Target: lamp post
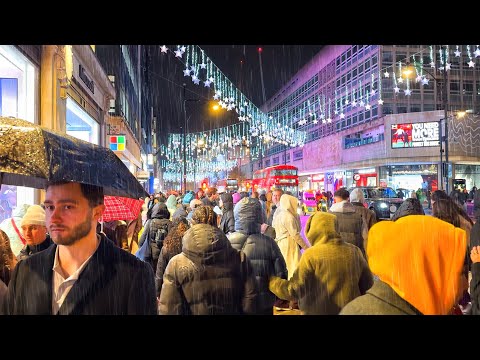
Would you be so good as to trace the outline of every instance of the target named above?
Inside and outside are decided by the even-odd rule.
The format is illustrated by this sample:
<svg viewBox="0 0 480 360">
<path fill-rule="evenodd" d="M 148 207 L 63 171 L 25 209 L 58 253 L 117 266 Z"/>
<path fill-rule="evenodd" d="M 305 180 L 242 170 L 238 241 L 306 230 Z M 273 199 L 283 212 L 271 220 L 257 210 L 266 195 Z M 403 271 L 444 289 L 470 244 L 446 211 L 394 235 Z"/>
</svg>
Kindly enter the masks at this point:
<svg viewBox="0 0 480 360">
<path fill-rule="evenodd" d="M 186 140 L 188 120 L 187 116 L 186 105 L 187 102 L 192 102 L 209 101 L 202 99 L 198 98 L 186 99 L 186 85 L 184 82 L 183 87 L 183 106 L 184 116 L 183 139 L 183 193 L 186 193 L 187 189 L 187 184 L 186 186 L 187 180 L 187 155 Z M 218 105 L 214 105 L 212 108 L 215 112 L 219 109 Z M 195 164 L 194 166 L 194 178 L 195 176 Z M 194 181 L 195 183 L 195 178 Z"/>
<path fill-rule="evenodd" d="M 444 64 L 443 79 L 441 90 L 442 94 L 442 103 L 444 110 L 444 118 L 439 120 L 440 142 L 440 184 L 440 188 L 445 190 L 448 195 L 449 191 L 448 169 L 449 155 L 448 132 L 448 105 L 447 82 L 447 68 L 446 47 L 441 45 L 442 55 L 444 60 Z M 439 79 L 429 71 L 422 67 L 423 70 L 432 77 L 436 84 L 438 85 Z M 444 120 L 445 132 L 443 137 L 442 132 L 441 123 L 442 120 Z M 404 72 L 407 78 L 411 72 L 411 69 Z M 443 152 L 445 152 L 445 163 L 443 161 Z M 445 151 L 443 149 L 443 142 L 445 142 Z M 407 63 L 407 70 L 410 66 Z M 444 180 L 445 182 L 445 188 L 444 185 Z"/>
<path fill-rule="evenodd" d="M 187 180 L 187 156 L 186 141 L 187 127 L 188 121 L 186 109 L 186 102 L 190 101 L 197 102 L 201 100 L 199 99 L 187 99 L 186 96 L 186 85 L 184 82 L 183 87 L 183 104 L 184 116 L 183 139 L 183 185 L 182 192 L 185 194 L 187 190 L 187 184 L 186 186 Z"/>
</svg>

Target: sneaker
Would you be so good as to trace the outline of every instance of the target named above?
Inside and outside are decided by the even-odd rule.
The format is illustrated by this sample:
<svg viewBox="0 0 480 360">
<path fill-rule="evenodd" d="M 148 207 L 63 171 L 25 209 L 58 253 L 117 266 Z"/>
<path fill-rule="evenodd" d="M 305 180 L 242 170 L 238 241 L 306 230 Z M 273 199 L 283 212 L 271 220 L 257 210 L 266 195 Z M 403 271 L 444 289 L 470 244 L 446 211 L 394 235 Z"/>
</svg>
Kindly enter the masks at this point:
<svg viewBox="0 0 480 360">
<path fill-rule="evenodd" d="M 287 300 L 277 299 L 274 304 L 274 309 L 278 311 L 283 311 L 290 310 L 290 302 Z"/>
</svg>

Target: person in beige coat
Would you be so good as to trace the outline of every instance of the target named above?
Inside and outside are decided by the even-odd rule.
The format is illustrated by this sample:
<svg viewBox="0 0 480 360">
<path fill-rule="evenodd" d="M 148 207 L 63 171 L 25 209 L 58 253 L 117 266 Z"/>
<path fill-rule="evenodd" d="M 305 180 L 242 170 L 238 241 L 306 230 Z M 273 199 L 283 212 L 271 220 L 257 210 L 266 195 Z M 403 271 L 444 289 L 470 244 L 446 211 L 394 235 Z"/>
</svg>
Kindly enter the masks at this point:
<svg viewBox="0 0 480 360">
<path fill-rule="evenodd" d="M 309 245 L 305 241 L 300 235 L 301 227 L 300 219 L 297 213 L 297 209 L 298 201 L 296 197 L 287 194 L 283 194 L 280 199 L 279 205 L 276 210 L 273 218 L 272 225 L 274 227 L 276 235 L 275 241 L 276 241 L 285 260 L 288 273 L 288 278 L 291 278 L 297 267 L 301 256 L 301 249 L 307 249 Z"/>
<path fill-rule="evenodd" d="M 274 276 L 270 277 L 269 290 L 282 299 L 298 299 L 299 308 L 305 315 L 336 315 L 347 303 L 366 292 L 373 284 L 373 279 L 367 263 L 360 249 L 356 246 L 342 240 L 338 231 L 338 221 L 335 215 L 323 212 L 317 212 L 309 218 L 304 232 L 312 246 L 304 252 L 296 270 L 288 281 Z"/>
</svg>

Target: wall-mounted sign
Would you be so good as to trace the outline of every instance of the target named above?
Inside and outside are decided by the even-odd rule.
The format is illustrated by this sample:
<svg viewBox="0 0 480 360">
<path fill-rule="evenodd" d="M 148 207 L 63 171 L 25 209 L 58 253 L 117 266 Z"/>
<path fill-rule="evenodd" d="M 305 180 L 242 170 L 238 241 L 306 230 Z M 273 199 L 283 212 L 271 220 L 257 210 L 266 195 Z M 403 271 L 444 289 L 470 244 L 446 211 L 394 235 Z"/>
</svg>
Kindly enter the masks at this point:
<svg viewBox="0 0 480 360">
<path fill-rule="evenodd" d="M 418 123 L 396 124 L 391 124 L 391 147 L 394 148 L 421 147 L 439 146 L 440 137 L 439 134 L 439 122 L 420 122 Z"/>
<path fill-rule="evenodd" d="M 361 176 L 358 174 L 354 174 L 353 179 L 356 181 L 360 180 Z"/>
<path fill-rule="evenodd" d="M 116 135 L 121 133 L 121 127 L 120 125 L 112 124 L 108 124 L 108 134 L 111 135 Z"/>
<path fill-rule="evenodd" d="M 90 79 L 87 75 L 85 71 L 85 69 L 80 63 L 79 66 L 79 76 L 89 90 L 94 94 L 95 92 L 94 81 Z"/>
<path fill-rule="evenodd" d="M 137 171 L 137 179 L 142 179 L 144 180 L 149 179 L 150 175 L 150 172 L 148 171 Z"/>
<path fill-rule="evenodd" d="M 126 137 L 125 135 L 116 135 L 114 136 L 109 136 L 110 142 L 110 144 L 109 145 L 111 150 L 116 151 L 125 151 Z"/>
<path fill-rule="evenodd" d="M 316 174 L 312 176 L 312 182 L 323 182 L 324 180 L 324 174 Z"/>
</svg>

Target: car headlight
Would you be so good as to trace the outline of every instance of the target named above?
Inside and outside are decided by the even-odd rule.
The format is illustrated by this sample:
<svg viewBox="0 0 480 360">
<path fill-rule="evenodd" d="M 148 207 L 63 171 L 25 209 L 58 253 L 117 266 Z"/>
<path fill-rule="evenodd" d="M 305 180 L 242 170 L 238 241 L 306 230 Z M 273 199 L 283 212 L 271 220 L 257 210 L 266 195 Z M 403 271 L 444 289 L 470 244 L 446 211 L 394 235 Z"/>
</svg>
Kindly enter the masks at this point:
<svg viewBox="0 0 480 360">
<path fill-rule="evenodd" d="M 382 209 L 384 209 L 388 208 L 388 205 L 385 203 L 380 203 L 379 207 Z"/>
</svg>

